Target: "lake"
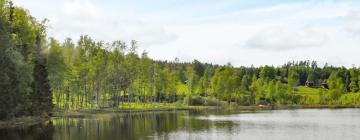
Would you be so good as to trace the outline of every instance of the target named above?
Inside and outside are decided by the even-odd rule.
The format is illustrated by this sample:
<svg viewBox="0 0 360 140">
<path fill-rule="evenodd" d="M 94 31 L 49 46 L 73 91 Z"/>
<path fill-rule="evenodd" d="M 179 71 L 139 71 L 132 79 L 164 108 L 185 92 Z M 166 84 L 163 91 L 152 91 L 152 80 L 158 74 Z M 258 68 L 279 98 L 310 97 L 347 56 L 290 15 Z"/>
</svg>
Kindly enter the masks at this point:
<svg viewBox="0 0 360 140">
<path fill-rule="evenodd" d="M 300 109 L 296 110 L 281 110 L 259 111 L 219 111 L 213 110 L 185 111 L 172 111 L 154 112 L 119 114 L 102 114 L 79 118 L 53 118 L 50 122 L 22 128 L 12 129 L 4 129 L 0 130 L 0 139 L 4 140 L 86 140 L 183 140 L 237 140 L 241 139 L 248 140 L 341 140 L 352 140 L 360 138 L 360 109 Z"/>
</svg>

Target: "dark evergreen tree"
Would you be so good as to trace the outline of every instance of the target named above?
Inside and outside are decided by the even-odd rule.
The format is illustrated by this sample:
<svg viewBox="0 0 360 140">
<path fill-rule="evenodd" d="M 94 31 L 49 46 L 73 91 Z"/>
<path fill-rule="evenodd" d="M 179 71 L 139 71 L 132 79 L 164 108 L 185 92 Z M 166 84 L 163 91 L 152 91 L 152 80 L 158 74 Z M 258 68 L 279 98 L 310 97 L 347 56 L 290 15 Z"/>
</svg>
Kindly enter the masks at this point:
<svg viewBox="0 0 360 140">
<path fill-rule="evenodd" d="M 33 85 L 32 106 L 31 111 L 33 116 L 34 115 L 41 115 L 49 113 L 52 111 L 52 95 L 48 78 L 48 73 L 46 67 L 46 59 L 43 54 L 42 52 L 41 43 L 41 39 L 40 35 L 37 35 L 36 42 L 36 46 L 34 54 L 34 70 L 33 74 L 34 80 Z"/>
<path fill-rule="evenodd" d="M 14 110 L 15 104 L 15 100 L 14 93 L 18 93 L 18 87 L 17 89 L 18 82 L 17 78 L 18 76 L 16 70 L 16 66 L 14 62 L 14 52 L 12 49 L 8 40 L 9 40 L 7 36 L 6 29 L 2 20 L 2 18 L 0 18 L 0 104 L 1 102 L 0 109 L 0 120 L 2 119 L 6 119 L 14 116 L 15 114 Z"/>
</svg>

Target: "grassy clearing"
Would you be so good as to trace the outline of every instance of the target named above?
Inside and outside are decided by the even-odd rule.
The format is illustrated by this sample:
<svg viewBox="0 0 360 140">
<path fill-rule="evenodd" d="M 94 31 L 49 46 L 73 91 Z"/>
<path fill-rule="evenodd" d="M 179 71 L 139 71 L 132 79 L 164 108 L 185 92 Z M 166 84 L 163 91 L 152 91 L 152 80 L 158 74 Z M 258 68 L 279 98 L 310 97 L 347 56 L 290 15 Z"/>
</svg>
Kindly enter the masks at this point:
<svg viewBox="0 0 360 140">
<path fill-rule="evenodd" d="M 301 95 L 318 95 L 318 93 L 319 93 L 321 89 L 319 88 L 311 88 L 303 86 L 300 86 L 295 89 L 297 89 L 297 93 Z"/>
<path fill-rule="evenodd" d="M 182 104 L 178 104 L 162 103 L 123 103 L 119 105 L 119 109 L 133 109 L 140 110 L 157 109 L 174 109 L 183 108 L 187 108 L 188 106 Z"/>
</svg>

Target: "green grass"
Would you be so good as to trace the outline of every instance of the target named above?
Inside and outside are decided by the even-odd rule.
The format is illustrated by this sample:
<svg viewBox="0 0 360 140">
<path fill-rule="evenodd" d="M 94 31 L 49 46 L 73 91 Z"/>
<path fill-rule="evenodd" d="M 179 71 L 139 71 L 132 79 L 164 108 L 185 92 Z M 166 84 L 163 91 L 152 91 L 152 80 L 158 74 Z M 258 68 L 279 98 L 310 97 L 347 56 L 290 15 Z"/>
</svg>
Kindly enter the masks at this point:
<svg viewBox="0 0 360 140">
<path fill-rule="evenodd" d="M 297 93 L 301 95 L 318 95 L 318 94 L 321 89 L 319 88 L 311 88 L 303 86 L 300 86 L 295 89 L 297 89 Z"/>
<path fill-rule="evenodd" d="M 296 88 L 297 92 L 297 94 L 301 95 L 302 97 L 300 103 L 304 105 L 310 105 L 319 104 L 320 100 L 319 93 L 321 89 L 319 88 L 311 88 L 303 86 L 300 86 Z"/>
<path fill-rule="evenodd" d="M 123 103 L 119 105 L 119 108 L 122 109 L 135 109 L 139 110 L 156 109 L 172 109 L 185 108 L 188 106 L 181 104 L 177 104 L 161 103 Z"/>
<path fill-rule="evenodd" d="M 320 100 L 319 92 L 323 89 L 317 88 L 311 88 L 303 86 L 300 86 L 295 89 L 297 89 L 297 93 L 302 96 L 301 103 L 302 104 L 306 105 L 310 105 L 319 104 Z M 338 100 L 331 102 L 330 103 L 329 99 L 327 100 L 327 104 L 336 105 L 360 105 L 360 94 L 358 93 L 344 93 L 346 94 L 342 94 L 342 95 Z M 325 92 L 325 98 L 330 98 L 327 96 Z"/>
<path fill-rule="evenodd" d="M 337 100 L 338 104 L 345 105 L 360 105 L 360 93 L 348 93 L 343 95 L 342 95 L 338 101 Z"/>
</svg>

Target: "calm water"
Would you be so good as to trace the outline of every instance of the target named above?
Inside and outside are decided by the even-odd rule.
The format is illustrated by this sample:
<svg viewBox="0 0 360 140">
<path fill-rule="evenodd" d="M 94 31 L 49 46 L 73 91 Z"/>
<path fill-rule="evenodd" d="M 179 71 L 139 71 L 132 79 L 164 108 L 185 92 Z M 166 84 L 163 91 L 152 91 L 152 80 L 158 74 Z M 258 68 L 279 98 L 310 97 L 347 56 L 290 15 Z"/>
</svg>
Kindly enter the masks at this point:
<svg viewBox="0 0 360 140">
<path fill-rule="evenodd" d="M 248 112 L 230 111 L 178 111 L 124 114 L 105 114 L 82 118 L 53 118 L 51 122 L 20 129 L 14 129 L 0 130 L 0 140 L 12 139 L 21 140 L 30 140 L 34 139 L 45 140 L 114 140 L 118 139 L 121 140 L 184 140 L 237 140 L 241 139 L 248 140 L 312 140 L 352 140 L 360 138 L 360 109 L 338 109 L 334 110 L 326 109 L 304 109 L 302 110 L 287 110 L 265 111 Z"/>
</svg>

